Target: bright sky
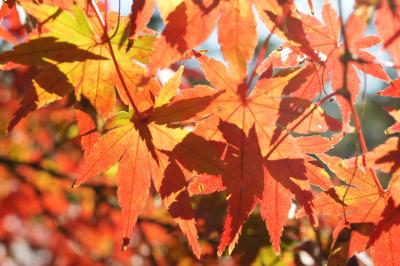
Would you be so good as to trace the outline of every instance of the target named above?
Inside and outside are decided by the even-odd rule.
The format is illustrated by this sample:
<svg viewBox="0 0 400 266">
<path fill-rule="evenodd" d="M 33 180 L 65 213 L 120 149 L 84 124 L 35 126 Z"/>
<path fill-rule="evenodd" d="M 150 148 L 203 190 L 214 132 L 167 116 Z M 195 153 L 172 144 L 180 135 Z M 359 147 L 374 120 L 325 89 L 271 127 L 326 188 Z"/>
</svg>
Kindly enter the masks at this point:
<svg viewBox="0 0 400 266">
<path fill-rule="evenodd" d="M 109 0 L 110 5 L 112 9 L 117 10 L 118 10 L 119 1 L 121 2 L 121 8 L 123 15 L 125 15 L 129 14 L 131 5 L 133 1 L 132 0 Z M 295 0 L 296 3 L 299 10 L 304 13 L 308 13 L 309 12 L 308 1 L 306 0 Z M 354 5 L 354 0 L 342 0 L 345 17 L 348 15 Z M 313 0 L 314 6 L 317 15 L 318 13 L 319 15 L 323 1 L 324 0 Z M 337 6 L 337 0 L 331 0 L 331 3 L 335 6 Z M 167 0 L 159 0 L 162 1 L 169 1 Z"/>
</svg>

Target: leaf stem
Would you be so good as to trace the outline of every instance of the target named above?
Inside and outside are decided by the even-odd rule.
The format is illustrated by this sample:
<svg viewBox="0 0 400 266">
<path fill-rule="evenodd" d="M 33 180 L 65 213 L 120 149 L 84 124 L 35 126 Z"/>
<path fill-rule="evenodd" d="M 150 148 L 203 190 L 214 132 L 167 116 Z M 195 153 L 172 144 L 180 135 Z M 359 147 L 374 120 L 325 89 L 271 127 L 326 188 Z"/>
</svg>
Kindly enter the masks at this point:
<svg viewBox="0 0 400 266">
<path fill-rule="evenodd" d="M 250 87 L 257 73 L 257 69 L 261 63 L 265 56 L 267 50 L 268 44 L 272 36 L 272 35 L 276 28 L 276 25 L 275 25 L 263 43 L 258 55 L 256 61 L 249 79 L 247 83 L 247 88 L 250 89 Z"/>
<path fill-rule="evenodd" d="M 376 173 L 372 168 L 368 167 L 367 166 L 366 155 L 368 151 L 366 143 L 363 134 L 359 117 L 355 109 L 353 103 L 352 105 L 351 100 L 348 99 L 354 121 L 354 122 L 356 129 L 358 140 L 360 144 L 362 152 L 362 162 L 364 167 L 369 169 L 373 178 L 373 180 L 378 189 L 380 193 L 385 193 L 385 191 L 381 185 L 378 177 Z"/>
<path fill-rule="evenodd" d="M 277 141 L 265 157 L 266 158 L 268 158 L 276 149 L 290 134 L 290 132 L 297 128 L 299 125 L 319 107 L 325 102 L 329 99 L 330 99 L 337 94 L 337 91 L 326 96 L 314 105 L 304 116 L 289 129 L 288 129 L 283 137 Z"/>
<path fill-rule="evenodd" d="M 367 162 L 366 155 L 368 151 L 365 139 L 363 134 L 359 117 L 352 101 L 351 93 L 347 87 L 347 78 L 348 62 L 352 60 L 352 58 L 348 44 L 346 34 L 346 32 L 343 20 L 342 7 L 342 1 L 338 0 L 339 10 L 339 15 L 341 30 L 342 33 L 345 52 L 344 51 L 343 62 L 344 65 L 343 70 L 344 70 L 343 77 L 342 92 L 339 94 L 346 99 L 350 107 L 356 130 L 357 138 L 360 144 L 362 152 L 362 161 L 364 168 L 368 168 L 373 178 L 373 180 L 380 193 L 385 193 L 385 191 L 382 187 L 380 183 L 379 179 L 375 171 L 371 168 L 367 167 Z"/>
<path fill-rule="evenodd" d="M 104 31 L 104 37 L 108 45 L 111 56 L 120 81 L 124 90 L 135 113 L 139 116 L 141 115 L 139 110 L 134 102 L 133 98 L 130 93 L 126 83 L 124 79 L 119 65 L 114 52 L 110 39 L 107 32 L 107 28 L 106 24 L 96 3 L 94 0 L 90 0 L 89 2 L 91 7 L 92 7 Z"/>
</svg>

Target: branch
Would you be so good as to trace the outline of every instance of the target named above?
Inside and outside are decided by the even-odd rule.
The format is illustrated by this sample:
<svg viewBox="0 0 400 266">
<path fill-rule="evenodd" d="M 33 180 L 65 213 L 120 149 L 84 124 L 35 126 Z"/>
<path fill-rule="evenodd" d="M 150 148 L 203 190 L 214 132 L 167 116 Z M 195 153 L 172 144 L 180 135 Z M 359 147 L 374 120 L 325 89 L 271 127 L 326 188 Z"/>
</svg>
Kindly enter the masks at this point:
<svg viewBox="0 0 400 266">
<path fill-rule="evenodd" d="M 54 176 L 59 177 L 64 179 L 73 180 L 74 178 L 65 174 L 49 168 L 43 166 L 38 162 L 30 162 L 14 160 L 6 157 L 0 156 L 0 164 L 4 164 L 13 168 L 19 166 L 26 166 L 38 171 L 42 171 Z"/>
<path fill-rule="evenodd" d="M 14 171 L 18 179 L 26 183 L 31 183 L 27 179 L 16 172 L 16 167 L 21 166 L 29 167 L 30 168 L 34 170 L 39 171 L 45 172 L 53 176 L 73 182 L 74 182 L 75 178 L 74 176 L 63 173 L 47 167 L 44 167 L 39 161 L 33 162 L 31 162 L 15 160 L 2 156 L 0 156 L 0 164 L 2 164 Z M 109 187 L 104 185 L 98 184 L 99 185 L 90 184 L 92 185 L 82 184 L 82 186 L 86 186 L 91 188 L 95 190 L 96 191 L 102 191 L 104 190 Z"/>
</svg>

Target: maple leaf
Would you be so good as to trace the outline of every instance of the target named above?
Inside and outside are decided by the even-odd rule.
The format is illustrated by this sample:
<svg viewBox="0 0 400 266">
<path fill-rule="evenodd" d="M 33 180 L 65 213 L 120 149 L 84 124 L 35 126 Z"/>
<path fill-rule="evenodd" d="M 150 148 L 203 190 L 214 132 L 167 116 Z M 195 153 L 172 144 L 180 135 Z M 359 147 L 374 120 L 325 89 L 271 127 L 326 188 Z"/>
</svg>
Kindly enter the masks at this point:
<svg viewBox="0 0 400 266">
<path fill-rule="evenodd" d="M 252 8 L 252 1 L 240 0 L 225 2 L 223 0 L 221 8 L 222 10 L 220 20 L 218 26 L 218 39 L 221 46 L 221 50 L 225 60 L 228 62 L 229 68 L 233 76 L 238 79 L 242 79 L 247 73 L 247 63 L 252 58 L 257 42 L 256 22 Z"/>
<path fill-rule="evenodd" d="M 287 24 L 293 14 L 293 12 L 295 9 L 294 2 L 290 0 L 291 1 L 268 0 L 270 1 L 257 0 L 253 0 L 254 4 L 260 18 L 263 21 L 267 28 L 283 40 L 287 40 L 286 32 L 282 29 L 289 24 Z"/>
<path fill-rule="evenodd" d="M 399 15 L 400 7 L 398 0 L 394 0 L 392 1 L 382 1 L 376 11 L 375 21 L 375 25 L 377 33 L 383 40 L 384 46 L 388 51 L 392 57 L 394 65 L 399 66 L 400 64 L 400 52 L 399 48 L 400 42 L 400 19 Z"/>
<path fill-rule="evenodd" d="M 311 183 L 318 186 L 323 190 L 329 193 L 333 187 L 333 184 L 325 170 L 323 164 L 314 157 L 326 153 L 342 140 L 343 134 L 337 134 L 329 138 L 323 137 L 319 135 L 301 136 L 296 138 L 297 144 L 304 154 L 305 156 L 305 166 L 307 170 L 307 176 Z"/>
<path fill-rule="evenodd" d="M 273 242 L 275 252 L 279 252 L 279 244 L 281 233 L 286 222 L 291 203 L 294 198 L 307 209 L 309 215 L 313 220 L 313 214 L 311 202 L 312 194 L 308 191 L 310 187 L 307 177 L 304 156 L 292 136 L 282 134 L 285 127 L 290 128 L 294 123 L 301 125 L 302 119 L 308 127 L 299 127 L 299 132 L 311 132 L 315 129 L 330 129 L 330 124 L 316 112 L 314 116 L 303 116 L 311 106 L 311 102 L 297 98 L 290 98 L 282 97 L 282 92 L 289 81 L 296 73 L 289 73 L 272 78 L 260 79 L 252 91 L 248 93 L 248 87 L 244 85 L 244 80 L 236 81 L 231 75 L 228 69 L 220 62 L 203 55 L 195 53 L 206 78 L 221 94 L 214 102 L 215 107 L 214 117 L 197 124 L 195 132 L 208 140 L 228 143 L 223 156 L 224 161 L 232 170 L 221 170 L 220 181 L 212 181 L 218 187 L 214 190 L 206 183 L 204 191 L 211 192 L 220 189 L 222 183 L 228 194 L 228 213 L 225 221 L 224 230 L 218 250 L 220 255 L 229 244 L 229 252 L 233 249 L 238 239 L 241 228 L 256 205 L 259 202 L 262 217 L 266 220 L 267 227 Z M 249 181 L 258 184 L 256 188 L 251 188 Z M 200 178 L 195 182 L 208 182 L 205 178 Z"/>
<path fill-rule="evenodd" d="M 222 121 L 215 116 L 204 121 L 198 123 L 194 132 L 186 137 L 181 143 L 176 146 L 173 152 L 173 159 L 178 161 L 185 171 L 186 179 L 190 181 L 188 191 L 193 195 L 203 195 L 225 190 L 228 194 L 228 214 L 223 237 L 219 248 L 223 245 L 229 245 L 229 251 L 231 252 L 239 235 L 236 235 L 232 243 L 229 242 L 228 234 L 234 234 L 236 230 L 241 229 L 242 225 L 247 219 L 256 205 L 259 204 L 262 217 L 267 221 L 267 225 L 275 251 L 279 253 L 279 245 L 282 229 L 286 222 L 289 209 L 293 199 L 291 191 L 279 184 L 282 183 L 290 187 L 293 192 L 298 188 L 289 182 L 284 181 L 279 183 L 272 177 L 268 173 L 261 155 L 254 127 L 250 131 L 248 136 L 236 125 Z M 332 185 L 321 164 L 311 157 L 307 157 L 303 168 L 312 183 L 319 186 L 325 190 L 329 190 Z M 196 134 L 204 135 L 205 131 L 214 132 L 215 125 L 222 134 L 223 141 L 208 141 Z M 314 144 L 325 147 L 316 150 L 328 150 L 333 144 Z M 311 142 L 316 137 L 310 137 Z M 243 145 L 239 140 L 243 138 Z M 268 201 L 262 199 L 268 197 Z M 219 254 L 223 253 L 219 249 Z M 304 192 L 297 191 L 299 194 Z"/>
<path fill-rule="evenodd" d="M 73 9 L 76 4 L 80 6 L 81 8 L 86 10 L 88 6 L 88 1 L 86 0 L 42 0 L 38 1 L 34 0 L 20 0 L 19 2 L 24 4 L 27 3 L 37 3 L 49 5 L 53 6 L 57 6 L 63 9 L 64 10 L 68 10 Z"/>
<path fill-rule="evenodd" d="M 340 224 L 341 232 L 337 232 L 337 236 L 327 265 L 337 265 L 338 262 L 346 263 L 349 257 L 355 254 L 353 252 L 360 252 L 368 248 L 371 250 L 371 255 L 374 265 L 397 265 L 397 257 L 399 254 L 399 239 L 398 239 L 400 228 L 398 221 L 400 211 L 399 206 L 395 206 L 392 199 L 388 198 L 384 209 L 380 209 L 373 211 L 381 214 L 374 223 L 353 223 L 344 226 Z"/>
<path fill-rule="evenodd" d="M 400 167 L 399 163 L 400 153 L 400 143 L 398 137 L 389 138 L 385 143 L 378 146 L 371 151 L 366 154 L 367 158 L 367 162 L 368 162 L 370 166 L 381 171 L 385 173 L 390 173 L 394 174 L 398 171 Z"/>
<path fill-rule="evenodd" d="M 395 205 L 394 199 L 390 198 L 385 208 L 382 213 L 381 218 L 378 222 L 374 231 L 370 237 L 368 244 L 371 248 L 371 252 L 374 263 L 378 266 L 391 265 L 398 265 L 398 257 L 400 254 L 400 243 L 399 239 L 400 233 L 400 226 L 399 222 L 400 216 L 400 205 Z M 393 183 L 395 182 L 391 182 L 390 186 L 392 191 Z M 392 193 L 396 193 L 393 190 Z"/>
<path fill-rule="evenodd" d="M 81 138 L 81 146 L 84 152 L 88 153 L 94 144 L 98 141 L 99 135 L 97 124 L 95 122 L 93 117 L 89 114 L 77 108 L 75 108 L 75 113 L 78 127 L 80 132 Z"/>
<path fill-rule="evenodd" d="M 222 174 L 222 181 L 225 185 L 228 196 L 228 209 L 220 244 L 218 248 L 218 254 L 221 255 L 227 245 L 229 245 L 229 251 L 232 251 L 238 239 L 241 228 L 250 215 L 257 203 L 262 197 L 264 183 L 263 179 L 266 174 L 263 165 L 263 159 L 260 151 L 255 129 L 254 125 L 249 131 L 248 136 L 236 125 L 221 121 L 218 127 L 228 145 L 224 162 L 229 165 L 226 172 Z"/>
<path fill-rule="evenodd" d="M 395 98 L 399 98 L 400 96 L 400 79 L 396 79 L 396 80 L 390 82 L 389 86 L 378 92 L 378 94 L 382 96 L 386 96 Z M 388 111 L 390 115 L 394 118 L 396 122 L 385 131 L 386 134 L 390 134 L 394 133 L 399 132 L 400 128 L 400 121 L 399 123 L 400 118 L 400 114 L 399 110 L 393 110 L 393 108 L 386 108 L 386 111 Z"/>
<path fill-rule="evenodd" d="M 396 80 L 390 82 L 389 86 L 382 90 L 377 93 L 382 96 L 386 96 L 395 98 L 399 98 L 400 96 L 400 79 L 396 79 Z M 386 134 L 390 134 L 394 133 L 399 132 L 400 128 L 400 121 L 399 123 L 400 117 L 399 118 L 400 113 L 399 110 L 395 110 L 388 108 L 387 110 L 391 116 L 395 119 L 396 122 L 385 131 Z"/>
<path fill-rule="evenodd" d="M 388 96 L 398 98 L 400 97 L 400 79 L 393 80 L 395 81 L 390 82 L 390 85 L 381 91 L 378 92 L 379 95 L 384 96 Z"/>
<path fill-rule="evenodd" d="M 147 84 L 141 84 L 141 77 L 144 73 L 144 69 L 132 59 L 145 64 L 151 52 L 154 37 L 147 35 L 138 37 L 130 50 L 126 52 L 128 44 L 127 35 L 121 26 L 109 31 L 115 36 L 110 40 L 103 40 L 104 32 L 100 24 L 91 17 L 86 16 L 79 6 L 74 5 L 71 12 L 47 5 L 38 5 L 28 2 L 23 4 L 24 9 L 30 14 L 36 17 L 48 31 L 37 37 L 31 35 L 27 42 L 14 47 L 12 51 L 6 52 L 0 55 L 0 63 L 7 63 L 3 68 L 8 69 L 16 64 L 33 66 L 37 72 L 33 78 L 34 90 L 28 93 L 10 126 L 11 127 L 22 117 L 31 111 L 61 98 L 69 92 L 74 90 L 78 99 L 84 95 L 102 116 L 107 116 L 112 112 L 116 102 L 115 87 L 124 103 L 131 103 L 127 93 L 135 95 Z M 113 61 L 113 56 L 118 63 L 118 67 L 129 91 L 124 90 L 124 85 L 118 75 L 117 67 Z M 139 109 L 143 104 L 147 108 L 149 101 L 137 101 Z M 121 18 L 123 24 L 126 19 Z"/>
<path fill-rule="evenodd" d="M 393 110 L 388 113 L 394 118 L 396 122 L 388 128 L 385 131 L 386 134 L 390 134 L 395 133 L 400 131 L 400 121 L 399 123 L 400 117 L 400 111 L 398 110 Z"/>
<path fill-rule="evenodd" d="M 391 206 L 390 197 L 394 181 L 390 184 L 388 189 L 384 192 L 378 188 L 373 176 L 373 169 L 369 168 L 366 169 L 359 166 L 353 161 L 348 161 L 340 162 L 340 158 L 330 157 L 326 155 L 319 156 L 334 174 L 345 183 L 334 188 L 337 197 L 333 197 L 325 193 L 320 193 L 314 201 L 316 210 L 322 215 L 338 216 L 342 218 L 334 231 L 334 242 L 329 260 L 328 265 L 334 265 L 340 262 L 346 263 L 347 260 L 357 252 L 361 252 L 371 246 L 373 261 L 378 265 L 396 265 L 393 261 L 393 253 L 396 249 L 399 226 L 393 223 L 398 211 L 395 207 Z"/>
<path fill-rule="evenodd" d="M 294 7 L 292 0 L 283 2 L 272 0 L 267 2 L 257 0 L 247 1 L 241 0 L 219 1 L 210 0 L 201 2 L 192 0 L 175 0 L 173 1 L 159 1 L 158 6 L 162 19 L 165 21 L 166 27 L 163 31 L 161 37 L 156 44 L 157 48 L 151 64 L 150 72 L 154 72 L 158 68 L 167 66 L 179 59 L 186 50 L 195 48 L 210 35 L 213 28 L 217 22 L 219 15 L 221 20 L 218 23 L 218 38 L 224 57 L 229 62 L 229 67 L 235 77 L 245 76 L 247 63 L 253 54 L 257 42 L 256 23 L 254 15 L 252 11 L 252 4 L 254 3 L 257 11 L 263 21 L 270 30 L 274 28 L 273 24 L 280 20 L 273 21 L 266 16 L 266 10 L 276 15 L 283 14 L 278 18 L 283 19 Z M 285 36 L 280 33 L 280 37 Z M 279 30 L 275 31 L 279 34 Z"/>
<path fill-rule="evenodd" d="M 218 2 L 216 6 L 213 1 L 207 1 L 199 4 L 192 0 L 182 0 L 180 1 L 174 1 L 171 5 L 163 4 L 160 5 L 160 12 L 163 14 L 166 25 L 159 38 L 154 45 L 154 52 L 151 58 L 149 66 L 149 72 L 152 74 L 160 68 L 168 66 L 172 63 L 180 59 L 184 52 L 195 47 L 205 40 L 211 32 L 215 24 L 218 17 Z"/>
<path fill-rule="evenodd" d="M 9 3 L 1 6 L 0 11 L 0 19 L 1 23 L 0 28 L 0 35 L 4 40 L 13 44 L 14 45 L 18 43 L 18 39 L 15 35 L 17 34 L 14 34 L 20 32 L 22 27 L 20 17 L 16 6 L 14 2 Z M 7 24 L 4 23 L 5 20 L 7 20 Z"/>
<path fill-rule="evenodd" d="M 379 216 L 379 212 L 385 205 L 385 199 L 377 187 L 371 174 L 372 170 L 359 167 L 356 168 L 354 163 L 346 163 L 341 161 L 337 158 L 324 155 L 321 158 L 328 166 L 331 171 L 340 179 L 346 183 L 340 186 L 335 187 L 336 195 L 337 193 L 339 199 L 343 201 L 346 215 L 345 218 L 346 222 L 351 223 L 362 223 L 373 222 Z M 340 216 L 343 212 L 343 206 L 339 205 L 334 205 L 339 209 L 329 208 L 328 210 L 328 206 L 324 206 L 324 213 L 334 213 Z M 363 205 L 363 209 L 359 207 Z"/>
<path fill-rule="evenodd" d="M 149 66 L 149 72 L 153 73 L 159 68 L 168 66 L 175 61 L 180 60 L 186 51 L 195 48 L 210 35 L 219 17 L 218 38 L 222 53 L 230 68 L 235 77 L 239 79 L 246 75 L 247 68 L 247 64 L 253 55 L 254 50 L 257 44 L 256 22 L 252 8 L 252 1 L 241 0 L 223 1 L 215 1 L 209 0 L 200 2 L 192 0 L 184 0 L 182 1 L 173 1 L 173 3 L 161 3 L 160 10 L 162 16 L 166 22 L 166 26 L 161 35 L 155 44 L 155 51 L 151 58 Z"/>
<path fill-rule="evenodd" d="M 298 65 L 304 64 L 303 69 L 298 76 L 293 79 L 292 86 L 287 86 L 287 92 L 294 96 L 312 100 L 320 93 L 324 90 L 325 83 L 330 79 L 332 88 L 336 93 L 342 89 L 344 85 L 350 94 L 353 105 L 359 94 L 360 86 L 360 81 L 357 73 L 356 68 L 368 74 L 385 81 L 389 83 L 390 79 L 384 70 L 382 65 L 376 62 L 374 56 L 362 49 L 376 45 L 380 42 L 379 38 L 372 36 L 363 36 L 367 25 L 367 9 L 361 7 L 352 13 L 346 25 L 346 43 L 349 50 L 350 54 L 345 54 L 345 44 L 339 41 L 340 27 L 341 29 L 340 21 L 338 16 L 329 3 L 325 3 L 322 12 L 323 24 L 313 16 L 300 14 L 296 21 L 303 34 L 300 39 L 296 34 L 292 39 L 299 44 L 289 43 L 285 44 L 268 58 L 263 63 L 257 71 L 261 73 L 271 67 L 292 67 Z M 344 123 L 349 123 L 351 111 L 347 101 L 344 97 L 337 97 L 343 120 Z M 344 75 L 344 60 L 348 62 L 347 72 Z M 347 84 L 344 84 L 345 76 Z"/>
<path fill-rule="evenodd" d="M 168 164 L 168 156 L 159 151 L 171 151 L 190 132 L 179 124 L 194 118 L 202 112 L 212 102 L 214 90 L 204 86 L 200 86 L 182 91 L 182 95 L 177 96 L 177 90 L 180 84 L 183 67 L 174 75 L 161 89 L 151 108 L 146 113 L 120 112 L 106 122 L 105 127 L 108 131 L 100 137 L 98 141 L 85 155 L 84 162 L 76 183 L 78 185 L 106 170 L 120 160 L 118 171 L 118 198 L 122 208 L 124 245 L 128 244 L 139 214 L 144 208 L 149 192 L 150 185 L 152 180 L 156 189 L 164 199 L 164 204 L 172 216 L 177 222 L 191 245 L 196 256 L 200 258 L 200 248 L 197 242 L 197 231 L 194 225 L 194 216 L 187 191 L 181 191 L 179 184 L 185 181 L 174 175 L 175 179 L 166 181 L 162 177 L 171 171 L 176 172 L 173 165 Z"/>
<path fill-rule="evenodd" d="M 140 1 L 135 1 L 132 3 L 130 21 L 131 19 L 130 28 L 130 38 L 133 39 L 135 35 L 136 34 L 140 32 L 144 31 L 151 18 L 153 14 L 156 2 L 155 0 L 138 0 Z"/>
</svg>

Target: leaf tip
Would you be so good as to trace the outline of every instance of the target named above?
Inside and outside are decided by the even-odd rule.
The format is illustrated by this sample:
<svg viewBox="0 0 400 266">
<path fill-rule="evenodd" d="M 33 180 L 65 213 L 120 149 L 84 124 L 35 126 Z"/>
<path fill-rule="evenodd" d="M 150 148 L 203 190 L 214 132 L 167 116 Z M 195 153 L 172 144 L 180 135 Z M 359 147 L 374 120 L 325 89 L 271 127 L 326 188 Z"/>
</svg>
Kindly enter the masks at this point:
<svg viewBox="0 0 400 266">
<path fill-rule="evenodd" d="M 223 255 L 223 251 L 222 250 L 218 250 L 217 253 L 218 257 L 221 257 Z"/>
<path fill-rule="evenodd" d="M 77 180 L 76 178 L 71 185 L 71 188 L 74 189 L 78 187 Z"/>
<path fill-rule="evenodd" d="M 129 245 L 130 241 L 130 239 L 128 238 L 123 238 L 123 242 L 121 248 L 122 251 L 126 251 Z"/>
<path fill-rule="evenodd" d="M 279 257 L 281 255 L 281 251 L 279 243 L 278 245 L 274 246 L 276 245 L 273 246 L 273 250 L 276 256 Z"/>
<path fill-rule="evenodd" d="M 192 49 L 193 55 L 197 58 L 198 58 L 205 54 L 205 51 L 203 50 L 198 50 Z"/>
</svg>

